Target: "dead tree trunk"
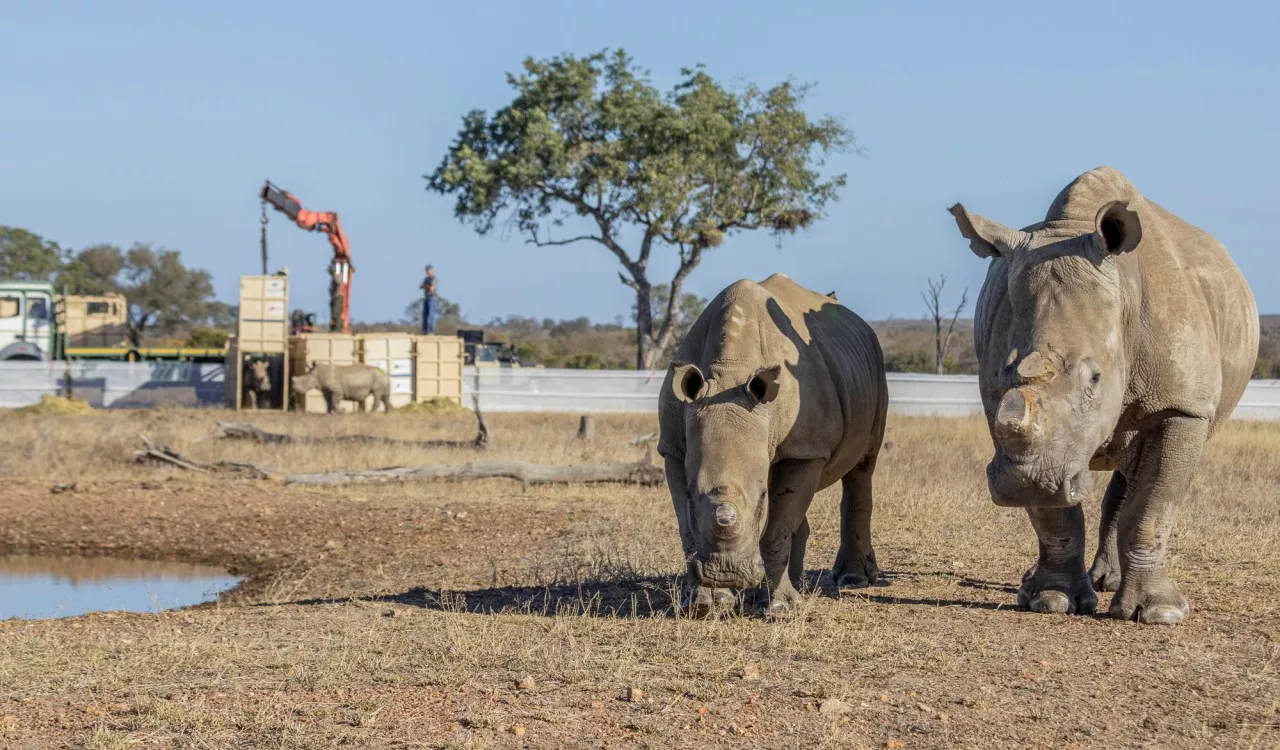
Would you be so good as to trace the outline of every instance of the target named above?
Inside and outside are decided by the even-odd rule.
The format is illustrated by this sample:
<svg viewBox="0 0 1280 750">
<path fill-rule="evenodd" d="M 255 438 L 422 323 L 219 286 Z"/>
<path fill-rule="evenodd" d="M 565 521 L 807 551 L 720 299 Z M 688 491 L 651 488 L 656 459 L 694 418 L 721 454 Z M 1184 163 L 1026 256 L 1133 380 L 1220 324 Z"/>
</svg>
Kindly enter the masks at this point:
<svg viewBox="0 0 1280 750">
<path fill-rule="evenodd" d="M 935 374 L 943 374 L 945 370 L 945 361 L 954 333 L 954 329 L 958 318 L 967 304 L 967 288 L 963 291 L 961 301 L 952 312 L 949 324 L 944 337 L 942 326 L 946 315 L 941 306 L 941 296 L 947 280 L 944 274 L 936 284 L 931 277 L 928 281 L 928 290 L 920 292 L 935 326 Z"/>
</svg>

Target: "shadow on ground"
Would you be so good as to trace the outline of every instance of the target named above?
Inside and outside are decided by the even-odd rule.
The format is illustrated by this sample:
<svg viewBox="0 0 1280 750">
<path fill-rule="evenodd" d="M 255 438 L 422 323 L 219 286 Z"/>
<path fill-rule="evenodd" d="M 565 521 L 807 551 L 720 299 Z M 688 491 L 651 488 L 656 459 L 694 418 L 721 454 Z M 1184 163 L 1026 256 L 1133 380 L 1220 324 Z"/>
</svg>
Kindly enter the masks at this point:
<svg viewBox="0 0 1280 750">
<path fill-rule="evenodd" d="M 679 616 L 677 609 L 681 581 L 675 575 L 618 579 L 595 579 L 538 586 L 507 586 L 465 590 L 435 590 L 418 587 L 400 593 L 340 598 L 320 598 L 261 604 L 255 606 L 309 606 L 355 602 L 395 604 L 436 611 L 481 614 L 518 614 L 548 616 L 580 616 L 634 619 L 673 618 Z M 861 598 L 878 604 L 909 606 L 954 607 L 989 610 L 1015 609 L 1016 602 L 973 601 L 957 598 L 895 596 L 884 591 L 896 581 L 915 579 L 916 575 L 888 572 L 883 583 L 870 588 L 838 590 L 831 586 L 826 570 L 807 572 L 811 594 L 831 598 Z M 1017 594 L 1017 589 L 1002 583 L 963 578 L 957 584 L 967 588 Z M 757 602 L 750 593 L 739 602 L 744 612 L 755 612 Z"/>
</svg>

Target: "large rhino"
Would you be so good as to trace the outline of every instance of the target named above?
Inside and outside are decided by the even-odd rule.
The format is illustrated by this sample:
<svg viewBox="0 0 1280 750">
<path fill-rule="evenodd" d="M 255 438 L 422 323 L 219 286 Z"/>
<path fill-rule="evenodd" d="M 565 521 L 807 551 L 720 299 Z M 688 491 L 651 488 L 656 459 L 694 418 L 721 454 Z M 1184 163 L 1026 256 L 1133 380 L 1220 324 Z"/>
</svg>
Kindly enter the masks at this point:
<svg viewBox="0 0 1280 750">
<path fill-rule="evenodd" d="M 390 382 L 387 373 L 379 368 L 363 364 L 343 365 L 315 364 L 307 373 L 291 378 L 292 390 L 297 397 L 304 398 L 306 393 L 316 389 L 321 390 L 326 400 L 327 413 L 334 414 L 343 400 L 356 401 L 359 412 L 365 412 L 366 400 L 370 395 L 374 396 L 374 411 L 380 402 L 386 412 L 393 410 L 389 400 Z"/>
<path fill-rule="evenodd" d="M 881 578 L 871 541 L 872 477 L 885 428 L 887 394 L 881 347 L 874 332 L 859 316 L 830 298 L 803 288 L 781 273 L 760 283 L 742 279 L 726 288 L 711 302 L 680 345 L 659 395 L 660 445 L 689 571 L 685 605 L 703 615 L 734 602 L 733 590 L 754 587 L 765 579 L 770 611 L 784 609 L 797 601 L 809 528 L 806 512 L 815 492 L 842 480 L 841 541 L 832 576 L 839 586 L 866 586 Z"/>
<path fill-rule="evenodd" d="M 1195 473 L 1207 438 L 1231 415 L 1252 373 L 1259 343 L 1259 320 L 1255 301 L 1240 271 L 1219 241 L 1147 199 L 1119 171 L 1104 166 L 1077 177 L 1053 200 L 1044 221 L 1016 231 L 954 205 L 950 210 L 975 255 L 992 259 L 976 309 L 975 342 L 980 361 L 979 382 L 995 453 L 987 469 L 989 489 L 996 505 L 1026 507 L 1039 540 L 1039 557 L 1020 587 L 1019 604 L 1036 611 L 1089 613 L 1097 606 L 1094 589 L 1116 591 L 1109 612 L 1112 617 L 1149 623 L 1178 623 L 1189 615 L 1189 605 L 1169 575 L 1164 564 L 1175 513 Z M 1092 470 L 1113 472 L 1102 503 L 1099 545 L 1091 572 L 1085 569 L 1083 498 L 1091 492 Z"/>
</svg>

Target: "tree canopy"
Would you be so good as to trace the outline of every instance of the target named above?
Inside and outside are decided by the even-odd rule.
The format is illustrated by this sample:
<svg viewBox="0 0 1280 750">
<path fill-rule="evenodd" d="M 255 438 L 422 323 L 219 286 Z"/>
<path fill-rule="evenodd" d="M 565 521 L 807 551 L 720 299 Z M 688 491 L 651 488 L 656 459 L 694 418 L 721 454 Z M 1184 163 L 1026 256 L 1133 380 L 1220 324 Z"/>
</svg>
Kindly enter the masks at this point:
<svg viewBox="0 0 1280 750">
<path fill-rule="evenodd" d="M 808 88 L 788 81 L 764 90 L 750 83 L 736 92 L 715 81 L 701 66 L 682 70 L 678 84 L 662 94 L 622 49 L 584 57 L 565 55 L 546 60 L 525 59 L 522 72 L 506 77 L 516 97 L 491 117 L 479 109 L 464 116 L 462 129 L 435 171 L 426 177 L 429 190 L 455 197 L 455 215 L 484 235 L 507 216 L 529 244 L 543 247 L 593 241 L 613 253 L 622 267 L 619 279 L 635 293 L 637 367 L 651 368 L 674 342 L 684 299 L 683 284 L 708 251 L 736 232 L 763 229 L 782 235 L 807 227 L 820 218 L 845 181 L 845 175 L 821 176 L 826 155 L 853 145 L 852 134 L 833 116 L 811 120 L 801 108 Z M 662 310 L 654 314 L 649 265 L 655 246 L 673 249 L 678 261 Z"/>
<path fill-rule="evenodd" d="M 61 252 L 56 243 L 46 241 L 38 235 L 24 229 L 5 226 L 0 226 L 0 278 L 48 281 L 60 266 Z"/>
<path fill-rule="evenodd" d="M 207 324 L 217 327 L 234 326 L 235 316 L 231 307 L 215 300 L 211 276 L 207 270 L 187 268 L 182 262 L 180 252 L 138 242 L 126 252 L 110 244 L 94 245 L 66 257 L 57 272 L 56 285 L 73 294 L 95 295 L 121 293 L 128 301 L 128 324 L 131 343 L 140 345 L 146 331 L 154 328 L 169 335 L 181 329 Z"/>
</svg>

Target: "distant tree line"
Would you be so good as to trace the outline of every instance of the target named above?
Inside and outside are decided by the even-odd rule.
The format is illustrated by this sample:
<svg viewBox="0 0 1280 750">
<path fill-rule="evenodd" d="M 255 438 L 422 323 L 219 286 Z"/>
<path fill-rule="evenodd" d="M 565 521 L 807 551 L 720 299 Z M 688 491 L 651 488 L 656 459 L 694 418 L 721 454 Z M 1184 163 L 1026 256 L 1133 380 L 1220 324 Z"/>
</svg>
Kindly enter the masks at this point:
<svg viewBox="0 0 1280 750">
<path fill-rule="evenodd" d="M 127 323 L 131 345 L 140 346 L 149 337 L 185 336 L 189 345 L 220 346 L 236 323 L 235 307 L 215 300 L 211 275 L 207 270 L 189 268 L 182 262 L 180 251 L 154 246 L 148 243 L 136 243 L 127 250 L 108 244 L 98 244 L 78 250 L 66 249 L 26 229 L 0 226 L 0 278 L 52 282 L 58 292 L 83 295 L 123 294 L 127 301 Z"/>
</svg>

